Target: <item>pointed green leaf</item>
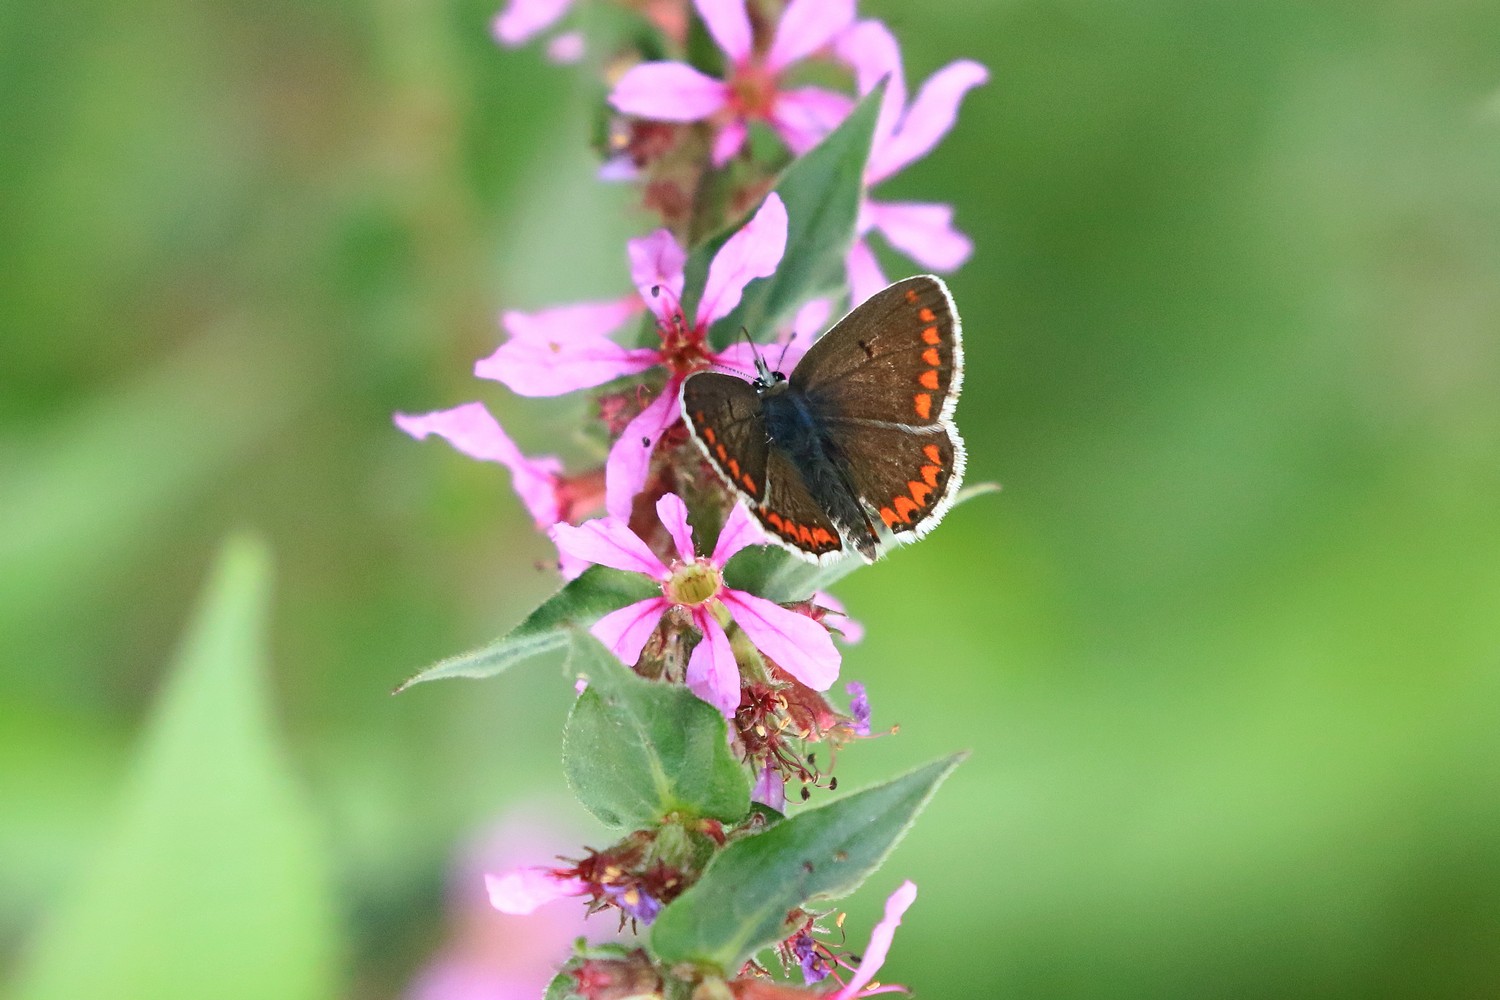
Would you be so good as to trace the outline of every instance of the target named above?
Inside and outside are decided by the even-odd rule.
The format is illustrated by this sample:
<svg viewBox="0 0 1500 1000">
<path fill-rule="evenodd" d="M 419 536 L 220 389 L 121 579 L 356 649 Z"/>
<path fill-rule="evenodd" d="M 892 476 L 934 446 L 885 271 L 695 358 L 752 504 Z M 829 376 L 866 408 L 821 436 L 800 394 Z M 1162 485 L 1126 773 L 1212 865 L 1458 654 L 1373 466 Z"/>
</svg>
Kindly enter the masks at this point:
<svg viewBox="0 0 1500 1000">
<path fill-rule="evenodd" d="M 659 593 L 659 586 L 644 576 L 595 565 L 566 585 L 508 633 L 481 648 L 439 661 L 400 684 L 395 694 L 421 682 L 455 677 L 482 678 L 493 676 L 531 657 L 566 647 L 574 626 L 589 626 L 604 614 Z"/>
<path fill-rule="evenodd" d="M 750 282 L 738 307 L 714 325 L 710 342 L 727 344 L 743 327 L 759 340 L 767 339 L 778 326 L 789 321 L 799 306 L 817 296 L 839 294 L 845 285 L 844 260 L 854 238 L 864 186 L 863 178 L 884 89 L 883 85 L 863 99 L 844 122 L 812 150 L 790 164 L 775 187 L 788 209 L 787 251 L 773 276 Z M 685 303 L 690 316 L 696 308 L 712 257 L 740 226 L 734 226 L 693 250 L 686 268 Z"/>
<path fill-rule="evenodd" d="M 83 879 L 43 927 L 17 991 L 18 1000 L 74 1000 L 95 997 L 116 1000 L 233 1000 L 274 997 L 290 1000 L 319 1000 L 335 996 L 338 962 L 334 914 L 320 836 L 278 744 L 270 717 L 264 673 L 269 561 L 263 546 L 241 538 L 227 546 L 157 705 L 136 758 L 117 820 Z"/>
<path fill-rule="evenodd" d="M 602 821 L 613 826 L 645 826 L 675 812 L 735 822 L 748 813 L 750 786 L 746 771 L 728 747 L 725 717 L 682 686 L 645 680 L 624 666 L 591 636 L 581 635 L 576 640 L 574 664 L 590 683 L 575 704 L 564 731 L 564 767 L 569 781 L 581 802 Z"/>
<path fill-rule="evenodd" d="M 652 927 L 651 942 L 656 956 L 667 964 L 688 963 L 724 974 L 731 973 L 762 948 L 775 944 L 789 933 L 785 925 L 788 912 L 810 902 L 837 899 L 855 890 L 883 861 L 940 784 L 965 755 L 959 754 L 933 763 L 887 782 L 791 817 L 763 833 L 729 844 L 709 865 L 699 882 L 665 908 Z"/>
</svg>

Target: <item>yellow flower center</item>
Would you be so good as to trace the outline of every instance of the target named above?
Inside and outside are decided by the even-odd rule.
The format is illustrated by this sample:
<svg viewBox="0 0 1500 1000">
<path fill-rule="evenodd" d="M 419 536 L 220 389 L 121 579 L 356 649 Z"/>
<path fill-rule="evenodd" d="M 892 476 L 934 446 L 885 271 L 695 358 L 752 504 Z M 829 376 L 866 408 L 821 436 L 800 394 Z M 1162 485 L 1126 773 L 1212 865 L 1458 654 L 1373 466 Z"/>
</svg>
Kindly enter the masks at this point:
<svg viewBox="0 0 1500 1000">
<path fill-rule="evenodd" d="M 694 561 L 676 562 L 672 565 L 670 575 L 663 585 L 663 594 L 669 600 L 682 606 L 695 607 L 717 596 L 723 585 L 722 576 L 718 568 L 709 562 Z"/>
</svg>

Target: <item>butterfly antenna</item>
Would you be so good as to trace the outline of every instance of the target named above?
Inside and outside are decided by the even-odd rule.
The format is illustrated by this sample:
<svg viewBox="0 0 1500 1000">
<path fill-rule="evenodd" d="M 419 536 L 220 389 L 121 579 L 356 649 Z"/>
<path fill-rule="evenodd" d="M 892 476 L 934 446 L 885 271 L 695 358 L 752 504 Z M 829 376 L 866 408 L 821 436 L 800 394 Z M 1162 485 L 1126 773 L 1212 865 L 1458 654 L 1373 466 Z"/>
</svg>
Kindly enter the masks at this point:
<svg viewBox="0 0 1500 1000">
<path fill-rule="evenodd" d="M 757 346 L 750 336 L 747 328 L 742 326 L 741 333 L 750 348 L 755 361 L 755 368 L 758 377 L 768 382 L 771 380 L 771 370 L 760 353 Z"/>
<path fill-rule="evenodd" d="M 783 365 L 786 354 L 797 335 L 796 331 L 792 331 L 783 344 L 781 352 L 776 366 L 777 370 L 784 370 Z"/>
</svg>

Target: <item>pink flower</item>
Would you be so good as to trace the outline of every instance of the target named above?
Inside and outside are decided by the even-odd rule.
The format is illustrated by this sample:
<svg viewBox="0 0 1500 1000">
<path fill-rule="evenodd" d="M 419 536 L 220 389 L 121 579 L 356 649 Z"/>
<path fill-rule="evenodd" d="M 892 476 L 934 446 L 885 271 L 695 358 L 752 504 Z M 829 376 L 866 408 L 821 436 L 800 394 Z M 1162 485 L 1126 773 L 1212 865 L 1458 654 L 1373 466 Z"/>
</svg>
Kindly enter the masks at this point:
<svg viewBox="0 0 1500 1000">
<path fill-rule="evenodd" d="M 589 892 L 587 883 L 560 870 L 537 866 L 529 866 L 514 869 L 500 875 L 485 874 L 485 882 L 491 904 L 499 912 L 514 915 L 528 915 L 545 904 L 564 898 L 583 895 Z"/>
<path fill-rule="evenodd" d="M 524 44 L 553 26 L 563 18 L 573 4 L 573 0 L 510 0 L 504 10 L 497 14 L 491 25 L 492 34 L 499 43 L 507 47 L 516 47 Z M 548 47 L 548 57 L 559 64 L 577 62 L 583 55 L 583 37 L 576 32 L 567 32 L 554 37 Z"/>
<path fill-rule="evenodd" d="M 865 989 L 885 961 L 896 931 L 905 912 L 916 898 L 918 888 L 909 880 L 904 882 L 887 900 L 883 919 L 875 927 L 855 975 L 836 993 L 832 996 L 831 1000 L 847 1000 L 889 992 L 906 992 L 901 987 L 881 986 Z"/>
<path fill-rule="evenodd" d="M 683 379 L 693 371 L 716 365 L 747 371 L 753 367 L 753 348 L 742 342 L 717 351 L 706 342 L 710 326 L 737 306 L 749 281 L 773 274 L 785 250 L 788 214 L 779 196 L 772 192 L 751 220 L 724 244 L 710 264 L 704 291 L 693 318 L 685 315 L 681 302 L 687 253 L 666 229 L 628 243 L 632 278 L 639 294 L 628 298 L 560 307 L 535 313 L 507 312 L 502 320 L 511 338 L 489 357 L 475 364 L 476 375 L 493 378 L 524 395 L 553 395 L 598 386 L 620 377 L 640 374 L 661 364 L 669 370 L 662 392 L 627 425 L 611 450 L 606 466 L 606 509 L 615 517 L 628 519 L 633 499 L 645 484 L 653 452 L 662 435 L 681 419 L 678 398 Z M 608 336 L 645 308 L 650 310 L 656 321 L 661 344 L 646 348 L 624 348 Z"/>
<path fill-rule="evenodd" d="M 986 67 L 965 59 L 948 64 L 927 80 L 909 106 L 899 47 L 889 29 L 880 21 L 866 20 L 851 27 L 838 41 L 838 55 L 854 68 L 860 94 L 868 94 L 883 80 L 889 79 L 877 122 L 873 144 L 864 179 L 867 191 L 929 153 L 954 125 L 960 103 L 969 90 L 989 80 Z M 972 254 L 972 241 L 952 226 L 952 206 L 938 203 L 879 203 L 866 198 L 861 205 L 857 237 L 845 261 L 854 303 L 861 302 L 888 284 L 865 237 L 872 231 L 880 231 L 892 246 L 931 270 L 945 273 L 958 267 Z"/>
<path fill-rule="evenodd" d="M 416 415 L 394 414 L 396 426 L 419 441 L 434 433 L 444 438 L 463 454 L 484 461 L 498 462 L 510 471 L 514 488 L 538 528 L 545 529 L 576 514 L 579 506 L 588 506 L 579 486 L 582 480 L 570 480 L 562 474 L 562 462 L 554 456 L 525 457 L 482 403 L 473 402 L 448 410 Z M 559 567 L 566 578 L 573 579 L 588 565 L 563 554 Z"/>
<path fill-rule="evenodd" d="M 796 156 L 809 150 L 846 117 L 853 103 L 846 97 L 815 87 L 783 88 L 782 77 L 790 66 L 828 45 L 853 22 L 855 0 L 791 0 L 783 13 L 768 51 L 757 53 L 745 0 L 694 0 L 694 5 L 729 64 L 728 80 L 717 80 L 681 62 L 647 62 L 634 67 L 619 80 L 608 99 L 620 112 L 643 118 L 676 122 L 690 122 L 713 118 L 721 125 L 713 150 L 714 165 L 723 166 L 744 146 L 750 121 L 767 121 Z"/>
<path fill-rule="evenodd" d="M 741 503 L 734 507 L 722 528 L 713 554 L 706 559 L 697 557 L 684 503 L 674 494 L 665 494 L 656 505 L 658 516 L 674 543 L 678 558 L 665 565 L 623 519 L 608 517 L 576 526 L 555 524 L 550 533 L 560 550 L 578 559 L 650 576 L 661 583 L 662 596 L 640 601 L 602 617 L 590 631 L 625 663 L 633 667 L 664 614 L 674 606 L 687 613 L 703 637 L 689 658 L 685 682 L 693 692 L 731 718 L 741 702 L 741 681 L 738 666 L 720 615 L 726 612 L 760 651 L 798 681 L 817 691 L 828 690 L 838 673 L 840 657 L 825 628 L 806 617 L 763 598 L 724 586 L 721 571 L 730 558 L 747 545 L 764 543 L 764 532 Z"/>
</svg>

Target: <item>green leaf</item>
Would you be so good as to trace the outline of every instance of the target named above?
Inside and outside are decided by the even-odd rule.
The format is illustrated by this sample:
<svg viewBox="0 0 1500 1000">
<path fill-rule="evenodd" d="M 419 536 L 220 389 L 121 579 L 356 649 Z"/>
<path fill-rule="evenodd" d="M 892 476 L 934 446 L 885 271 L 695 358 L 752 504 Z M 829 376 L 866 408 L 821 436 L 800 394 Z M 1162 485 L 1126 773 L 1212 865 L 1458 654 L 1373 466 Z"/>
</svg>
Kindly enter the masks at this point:
<svg viewBox="0 0 1500 1000">
<path fill-rule="evenodd" d="M 780 604 L 806 600 L 817 591 L 824 590 L 844 577 L 868 564 L 852 554 L 821 565 L 808 562 L 778 545 L 750 546 L 737 554 L 725 568 L 725 580 L 729 586 L 765 597 Z M 963 487 L 956 495 L 952 509 L 980 496 L 998 492 L 1000 488 L 997 484 L 985 482 Z M 913 543 L 897 543 L 893 548 Z"/>
<path fill-rule="evenodd" d="M 737 308 L 713 326 L 711 343 L 728 343 L 742 327 L 764 341 L 779 325 L 788 322 L 798 307 L 813 297 L 841 292 L 845 284 L 844 259 L 853 241 L 864 184 L 863 179 L 884 88 L 883 84 L 865 98 L 842 124 L 813 149 L 789 165 L 774 188 L 788 208 L 787 251 L 773 276 L 751 282 Z M 684 307 L 693 316 L 713 256 L 740 226 L 735 226 L 702 244 L 691 253 L 686 270 Z"/>
<path fill-rule="evenodd" d="M 645 680 L 624 666 L 590 635 L 577 637 L 574 664 L 590 685 L 576 701 L 564 731 L 563 759 L 566 775 L 580 801 L 601 821 L 614 826 L 644 827 L 674 812 L 735 822 L 748 813 L 750 786 L 745 770 L 728 747 L 725 717 L 682 686 Z"/>
<path fill-rule="evenodd" d="M 775 545 L 747 547 L 734 556 L 725 568 L 725 581 L 728 586 L 767 598 L 778 603 L 789 603 L 806 600 L 817 591 L 825 589 L 844 577 L 868 564 L 853 554 L 820 565 L 808 562 Z"/>
<path fill-rule="evenodd" d="M 524 660 L 566 646 L 575 626 L 590 625 L 604 614 L 659 593 L 659 586 L 644 576 L 595 565 L 566 585 L 508 633 L 481 648 L 439 661 L 403 682 L 394 692 L 399 693 L 418 683 L 454 677 L 484 678 L 496 675 Z"/>
<path fill-rule="evenodd" d="M 966 755 L 958 754 L 788 819 L 765 832 L 730 844 L 711 862 L 699 882 L 664 909 L 653 926 L 651 938 L 654 954 L 667 964 L 688 963 L 728 975 L 756 952 L 785 938 L 787 913 L 812 901 L 837 899 L 853 891 L 880 865 L 943 780 Z"/>
<path fill-rule="evenodd" d="M 93 864 L 41 930 L 16 993 L 18 1000 L 74 1000 L 91 996 L 119 1000 L 235 1000 L 267 997 L 318 1000 L 336 995 L 338 960 L 336 925 L 321 837 L 280 749 L 270 717 L 265 679 L 266 620 L 270 562 L 263 546 L 240 538 L 227 544 L 203 602 L 159 699 L 132 767 L 119 812 Z"/>
</svg>

